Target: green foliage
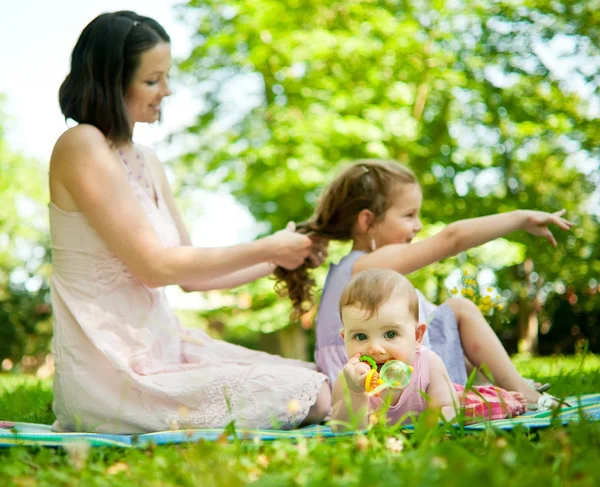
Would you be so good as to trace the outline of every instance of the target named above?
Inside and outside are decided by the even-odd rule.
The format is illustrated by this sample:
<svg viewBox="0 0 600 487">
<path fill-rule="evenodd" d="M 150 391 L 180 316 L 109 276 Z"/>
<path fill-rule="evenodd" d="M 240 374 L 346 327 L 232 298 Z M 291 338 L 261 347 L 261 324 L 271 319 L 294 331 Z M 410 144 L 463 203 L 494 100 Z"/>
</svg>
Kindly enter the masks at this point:
<svg viewBox="0 0 600 487">
<path fill-rule="evenodd" d="M 24 354 L 33 354 L 47 350 L 51 333 L 50 312 L 47 279 L 49 272 L 49 246 L 47 226 L 47 211 L 45 205 L 48 199 L 44 175 L 47 171 L 37 162 L 26 158 L 12 152 L 3 138 L 2 123 L 2 114 L 0 110 L 0 362 L 7 357 L 16 362 Z"/>
<path fill-rule="evenodd" d="M 391 157 L 408 164 L 419 175 L 425 197 L 422 214 L 425 225 L 523 208 L 555 211 L 565 207 L 577 226 L 570 236 L 558 230 L 559 249 L 523 233 L 509 235 L 510 242 L 522 243 L 523 257 L 499 266 L 478 249 L 411 276 L 436 302 L 448 297 L 443 280 L 467 258 L 475 266 L 485 265 L 496 271 L 497 285 L 517 305 L 506 312 L 513 321 L 525 319 L 532 300 L 543 304 L 559 282 L 569 283 L 584 301 L 590 279 L 597 278 L 600 270 L 597 217 L 590 214 L 591 196 L 599 180 L 597 114 L 599 77 L 597 62 L 599 33 L 597 2 L 532 0 L 502 1 L 465 0 L 456 2 L 392 0 L 339 2 L 278 0 L 192 0 L 181 10 L 197 27 L 192 55 L 180 63 L 181 74 L 200 86 L 206 106 L 186 132 L 196 149 L 182 158 L 180 169 L 198 177 L 185 177 L 188 185 L 202 184 L 208 174 L 213 184 L 226 183 L 253 214 L 276 230 L 289 221 L 309 218 L 320 191 L 344 162 L 363 157 Z M 533 269 L 523 265 L 531 257 Z M 567 65 L 570 74 L 560 75 Z"/>
<path fill-rule="evenodd" d="M 530 485 L 532 480 L 549 485 L 597 485 L 600 481 L 596 455 L 600 446 L 600 423 L 583 422 L 530 433 L 520 429 L 511 432 L 491 431 L 470 434 L 457 430 L 447 430 L 434 424 L 420 423 L 414 433 L 405 435 L 396 428 L 377 425 L 367 434 L 330 441 L 315 439 L 294 441 L 282 440 L 268 442 L 228 441 L 225 437 L 217 441 L 129 450 L 103 447 L 88 449 L 79 446 L 67 449 L 14 447 L 0 450 L 0 477 L 2 485 L 15 486 L 145 485 L 154 486 L 237 486 L 249 483 L 261 486 L 291 486 L 418 485 L 447 486 L 480 485 L 483 478 L 489 486 Z M 517 361 L 520 371 L 544 382 L 548 380 L 553 384 L 552 391 L 559 395 L 597 392 L 600 387 L 600 365 L 596 356 L 581 356 L 568 358 L 558 357 Z M 54 419 L 49 410 L 51 395 L 48 382 L 0 374 L 0 407 L 4 419 L 50 423 Z"/>
</svg>

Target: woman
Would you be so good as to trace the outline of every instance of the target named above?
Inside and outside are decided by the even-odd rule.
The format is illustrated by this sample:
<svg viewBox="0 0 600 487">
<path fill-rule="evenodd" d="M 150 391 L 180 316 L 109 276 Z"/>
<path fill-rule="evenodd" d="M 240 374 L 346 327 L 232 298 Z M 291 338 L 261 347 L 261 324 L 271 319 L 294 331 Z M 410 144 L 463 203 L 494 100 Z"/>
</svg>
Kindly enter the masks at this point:
<svg viewBox="0 0 600 487">
<path fill-rule="evenodd" d="M 238 427 L 292 427 L 321 421 L 330 409 L 330 395 L 325 376 L 316 372 L 311 364 L 280 358 L 211 339 L 203 332 L 182 329 L 165 298 L 164 286 L 175 284 L 188 291 L 231 288 L 269 274 L 278 266 L 293 270 L 308 257 L 318 264 L 323 251 L 307 237 L 295 233 L 291 227 L 255 242 L 220 248 L 193 248 L 162 168 L 153 152 L 132 142 L 134 124 L 156 122 L 160 117 L 162 99 L 171 94 L 167 80 L 171 62 L 169 35 L 155 20 L 126 11 L 98 15 L 83 31 L 72 53 L 71 71 L 60 88 L 59 99 L 63 115 L 79 123 L 61 136 L 53 149 L 50 166 L 50 217 L 54 273 L 51 284 L 54 315 L 53 352 L 56 364 L 54 408 L 57 430 L 80 430 L 110 433 L 139 433 L 179 427 L 222 427 L 234 419 Z"/>
</svg>

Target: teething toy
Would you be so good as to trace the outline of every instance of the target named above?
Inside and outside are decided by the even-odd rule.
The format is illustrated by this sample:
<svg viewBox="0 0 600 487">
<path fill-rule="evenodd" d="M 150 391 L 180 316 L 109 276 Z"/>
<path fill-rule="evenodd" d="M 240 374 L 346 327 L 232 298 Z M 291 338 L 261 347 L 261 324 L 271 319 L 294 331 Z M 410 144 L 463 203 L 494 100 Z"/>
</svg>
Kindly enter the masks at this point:
<svg viewBox="0 0 600 487">
<path fill-rule="evenodd" d="M 404 389 L 410 383 L 411 375 L 413 368 L 401 361 L 397 360 L 389 360 L 383 364 L 379 372 L 377 370 L 377 364 L 373 358 L 367 355 L 360 356 L 360 361 L 367 363 L 372 367 L 365 379 L 365 390 L 369 396 L 379 396 L 381 391 L 388 388 Z"/>
</svg>

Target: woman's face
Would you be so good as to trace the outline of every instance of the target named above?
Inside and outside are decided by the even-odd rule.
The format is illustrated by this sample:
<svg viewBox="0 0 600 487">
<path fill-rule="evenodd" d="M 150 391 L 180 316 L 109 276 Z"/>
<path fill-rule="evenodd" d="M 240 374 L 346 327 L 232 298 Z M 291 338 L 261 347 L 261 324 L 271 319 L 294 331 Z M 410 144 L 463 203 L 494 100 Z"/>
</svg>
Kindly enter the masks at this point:
<svg viewBox="0 0 600 487">
<path fill-rule="evenodd" d="M 133 75 L 131 82 L 125 94 L 125 103 L 132 125 L 137 122 L 152 123 L 159 120 L 161 111 L 161 102 L 163 98 L 171 94 L 168 83 L 168 75 L 171 65 L 170 43 L 161 42 L 141 54 L 139 67 Z"/>
</svg>

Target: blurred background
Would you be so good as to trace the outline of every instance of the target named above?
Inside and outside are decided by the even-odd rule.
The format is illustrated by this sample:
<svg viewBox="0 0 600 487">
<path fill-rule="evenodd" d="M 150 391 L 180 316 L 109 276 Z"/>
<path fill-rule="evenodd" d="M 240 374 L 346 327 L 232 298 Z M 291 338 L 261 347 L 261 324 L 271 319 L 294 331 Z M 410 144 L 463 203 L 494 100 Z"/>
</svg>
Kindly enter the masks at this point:
<svg viewBox="0 0 600 487">
<path fill-rule="evenodd" d="M 314 0 L 146 1 L 25 1 L 4 8 L 0 26 L 0 370 L 37 371 L 39 376 L 50 374 L 51 312 L 48 283 L 51 270 L 47 214 L 47 167 L 54 140 L 67 128 L 58 108 L 57 91 L 68 70 L 71 51 L 83 27 L 101 12 L 128 9 L 158 19 L 171 35 L 175 60 L 171 79 L 175 95 L 169 98 L 161 125 L 136 129 L 136 141 L 153 146 L 167 165 L 169 178 L 196 245 L 225 245 L 249 240 L 309 217 L 321 191 L 345 162 L 364 157 L 394 158 L 412 167 L 424 187 L 423 236 L 435 233 L 451 221 L 521 208 L 555 211 L 565 207 L 576 226 L 569 234 L 556 229 L 558 249 L 521 231 L 408 276 L 431 301 L 441 303 L 462 286 L 465 269 L 483 291 L 504 304 L 488 319 L 511 353 L 573 354 L 587 347 L 596 353 L 600 347 L 600 251 L 597 243 L 600 212 L 600 132 L 596 129 L 600 112 L 600 0 L 421 1 L 351 0 L 340 2 Z M 312 357 L 314 309 L 299 322 L 289 322 L 290 303 L 277 297 L 269 278 L 232 291 L 186 294 L 168 290 L 182 322 L 236 343 L 294 357 Z M 335 262 L 349 249 L 341 243 L 330 246 L 330 261 Z M 326 265 L 315 274 L 322 286 Z"/>
</svg>

